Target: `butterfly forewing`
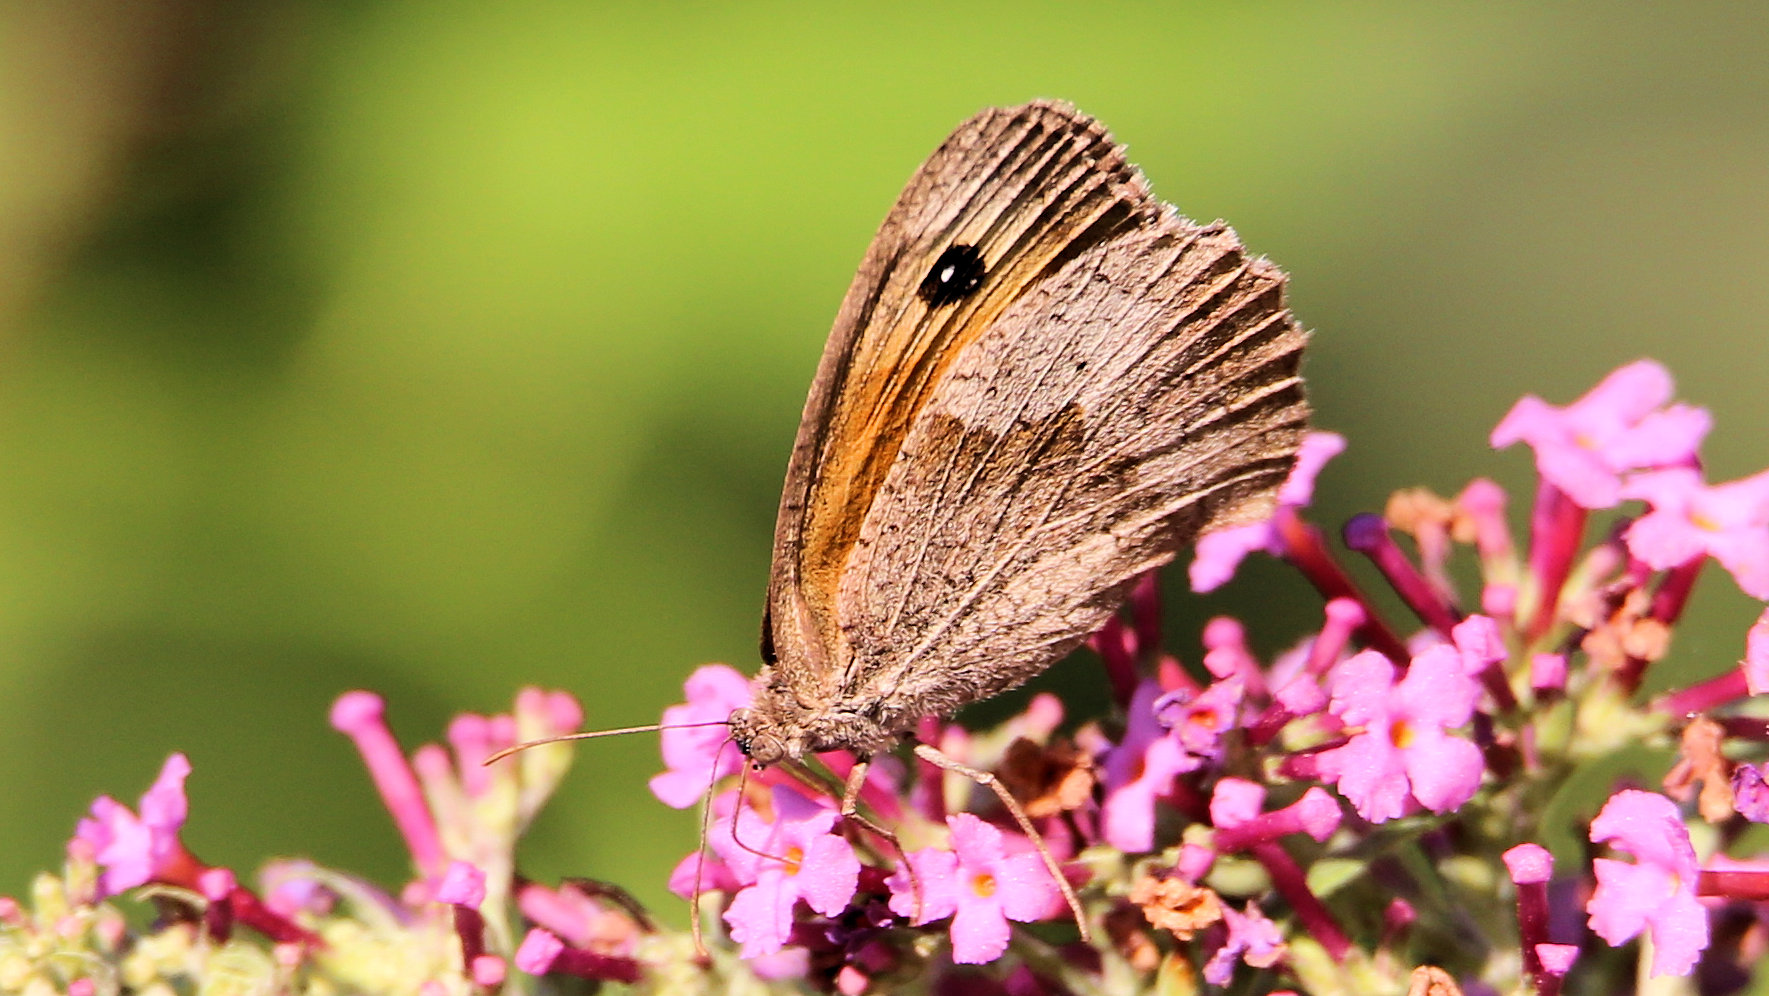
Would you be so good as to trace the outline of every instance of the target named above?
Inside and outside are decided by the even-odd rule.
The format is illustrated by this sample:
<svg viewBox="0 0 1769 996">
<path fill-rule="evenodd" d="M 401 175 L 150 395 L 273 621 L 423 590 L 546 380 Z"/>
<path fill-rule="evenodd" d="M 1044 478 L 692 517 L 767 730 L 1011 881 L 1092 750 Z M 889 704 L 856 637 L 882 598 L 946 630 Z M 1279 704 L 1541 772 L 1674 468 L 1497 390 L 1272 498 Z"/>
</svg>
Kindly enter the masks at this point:
<svg viewBox="0 0 1769 996">
<path fill-rule="evenodd" d="M 769 602 L 770 638 L 778 657 L 776 677 L 806 695 L 834 692 L 839 675 L 831 666 L 846 653 L 837 635 L 834 599 L 862 522 L 912 425 L 947 368 L 1016 301 L 1073 256 L 1156 213 L 1144 184 L 1100 125 L 1062 105 L 1040 103 L 980 114 L 962 126 L 917 172 L 882 225 L 843 303 L 807 403 L 780 508 Z M 920 291 L 948 249 L 970 246 L 981 265 L 980 280 L 956 299 L 945 300 Z"/>
</svg>

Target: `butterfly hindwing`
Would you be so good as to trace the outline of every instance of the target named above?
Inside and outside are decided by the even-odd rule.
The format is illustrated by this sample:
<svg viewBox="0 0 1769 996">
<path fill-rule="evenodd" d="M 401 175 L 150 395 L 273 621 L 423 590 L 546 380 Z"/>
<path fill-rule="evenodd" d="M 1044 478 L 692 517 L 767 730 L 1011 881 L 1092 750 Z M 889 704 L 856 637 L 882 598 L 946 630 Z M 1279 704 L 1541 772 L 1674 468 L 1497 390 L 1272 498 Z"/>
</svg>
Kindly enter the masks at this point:
<svg viewBox="0 0 1769 996">
<path fill-rule="evenodd" d="M 836 694 L 838 703 L 884 710 L 883 725 L 898 726 L 997 693 L 1048 667 L 1103 624 L 1138 574 L 1167 561 L 1201 529 L 1249 521 L 1269 512 L 1273 493 L 1293 462 L 1307 416 L 1297 367 L 1305 337 L 1282 303 L 1282 274 L 1262 260 L 1249 259 L 1229 229 L 1196 226 L 1169 212 L 1087 249 L 1015 303 L 954 361 L 920 411 L 869 510 L 839 591 L 838 621 L 852 653 Z"/>
</svg>

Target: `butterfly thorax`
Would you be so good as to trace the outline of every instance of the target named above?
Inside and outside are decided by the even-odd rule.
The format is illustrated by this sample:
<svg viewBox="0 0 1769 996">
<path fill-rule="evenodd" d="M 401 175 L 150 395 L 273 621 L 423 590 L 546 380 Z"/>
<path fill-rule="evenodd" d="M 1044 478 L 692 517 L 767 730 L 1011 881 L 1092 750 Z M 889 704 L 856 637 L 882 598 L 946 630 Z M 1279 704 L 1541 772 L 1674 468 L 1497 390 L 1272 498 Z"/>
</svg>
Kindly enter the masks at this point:
<svg viewBox="0 0 1769 996">
<path fill-rule="evenodd" d="M 757 764 L 767 765 L 786 760 L 796 760 L 808 754 L 834 750 L 848 750 L 865 758 L 892 749 L 901 739 L 901 732 L 885 728 L 876 718 L 839 706 L 816 706 L 802 702 L 785 689 L 769 684 L 766 668 L 756 682 L 758 691 L 752 706 L 733 711 L 729 719 L 730 734 L 744 754 Z"/>
</svg>

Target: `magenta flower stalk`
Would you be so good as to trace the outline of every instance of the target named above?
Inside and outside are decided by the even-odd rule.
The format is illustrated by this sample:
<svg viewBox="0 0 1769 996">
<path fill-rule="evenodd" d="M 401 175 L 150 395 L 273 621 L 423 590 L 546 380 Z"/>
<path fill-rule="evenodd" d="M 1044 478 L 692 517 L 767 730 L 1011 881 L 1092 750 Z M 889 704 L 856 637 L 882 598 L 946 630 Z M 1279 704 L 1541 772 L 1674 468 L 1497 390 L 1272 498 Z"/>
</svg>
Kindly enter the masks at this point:
<svg viewBox="0 0 1769 996">
<path fill-rule="evenodd" d="M 435 824 L 425 803 L 415 775 L 384 721 L 385 705 L 381 697 L 365 692 L 353 692 L 339 698 L 332 710 L 332 725 L 351 739 L 358 749 L 374 783 L 402 835 L 418 869 L 426 875 L 440 874 L 443 869 L 444 853 Z"/>
<path fill-rule="evenodd" d="M 1549 906 L 1547 884 L 1552 874 L 1552 859 L 1548 851 L 1535 844 L 1526 843 L 1518 845 L 1504 852 L 1503 859 L 1517 891 L 1517 918 L 1524 971 L 1531 976 L 1539 990 L 1549 983 L 1537 949 L 1548 942 Z"/>
<path fill-rule="evenodd" d="M 1405 555 L 1394 541 L 1382 516 L 1366 513 L 1352 517 L 1344 527 L 1343 537 L 1346 547 L 1367 556 L 1406 604 L 1430 626 L 1446 637 L 1459 620 L 1459 615 L 1453 606 L 1446 603 L 1439 593 Z"/>
</svg>

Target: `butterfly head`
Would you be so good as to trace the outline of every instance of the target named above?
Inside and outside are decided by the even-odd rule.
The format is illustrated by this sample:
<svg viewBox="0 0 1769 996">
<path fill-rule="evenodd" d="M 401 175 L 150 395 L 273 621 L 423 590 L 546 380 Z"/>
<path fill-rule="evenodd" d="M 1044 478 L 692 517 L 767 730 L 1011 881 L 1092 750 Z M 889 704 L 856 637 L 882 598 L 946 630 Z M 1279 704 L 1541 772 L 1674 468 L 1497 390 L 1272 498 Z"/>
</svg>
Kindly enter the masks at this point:
<svg viewBox="0 0 1769 996">
<path fill-rule="evenodd" d="M 732 738 L 743 753 L 756 765 L 764 766 L 801 757 L 811 749 L 802 725 L 770 708 L 771 701 L 765 697 L 753 707 L 738 709 L 732 712 L 728 721 Z"/>
</svg>

